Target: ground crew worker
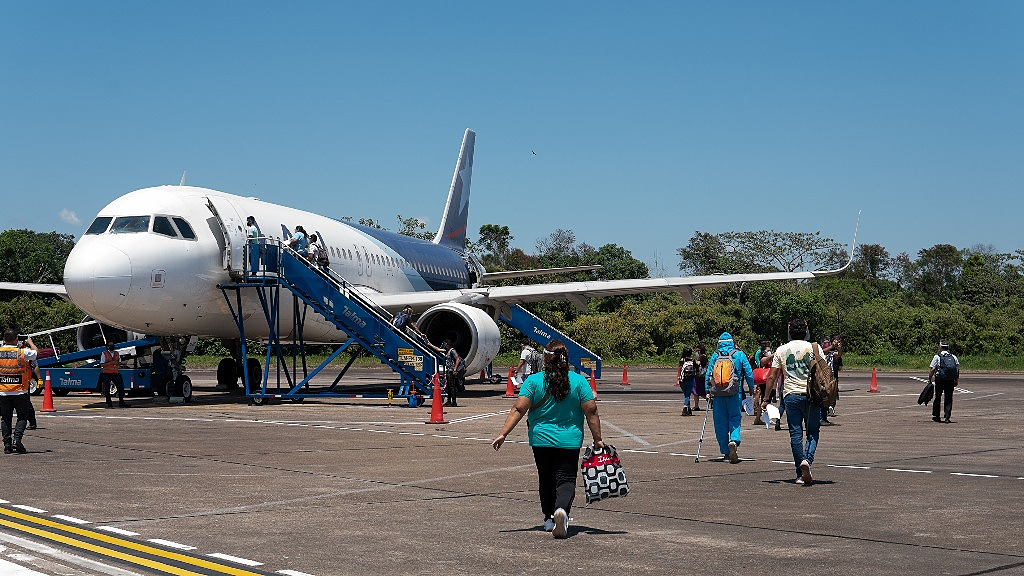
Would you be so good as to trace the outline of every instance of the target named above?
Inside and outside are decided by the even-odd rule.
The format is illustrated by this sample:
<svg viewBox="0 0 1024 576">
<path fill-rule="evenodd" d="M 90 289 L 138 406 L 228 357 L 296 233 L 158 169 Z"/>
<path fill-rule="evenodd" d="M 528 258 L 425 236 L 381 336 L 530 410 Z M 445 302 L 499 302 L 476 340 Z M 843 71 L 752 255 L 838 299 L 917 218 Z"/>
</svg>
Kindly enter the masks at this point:
<svg viewBox="0 0 1024 576">
<path fill-rule="evenodd" d="M 17 453 L 23 454 L 28 452 L 21 441 L 28 422 L 30 405 L 29 388 L 33 373 L 32 362 L 37 358 L 37 349 L 30 337 L 25 339 L 26 347 L 18 347 L 18 331 L 7 329 L 3 335 L 3 344 L 0 348 L 0 430 L 3 438 L 5 454 Z M 16 412 L 17 420 L 12 429 L 12 418 Z"/>
<path fill-rule="evenodd" d="M 114 383 L 116 387 L 119 407 L 126 408 L 130 406 L 124 401 L 124 393 L 123 378 L 118 370 L 122 364 L 119 353 L 115 349 L 115 342 L 108 341 L 100 359 L 102 370 L 99 380 L 99 386 L 103 392 L 106 400 L 106 405 L 109 409 L 113 407 L 110 395 L 110 383 Z"/>
</svg>

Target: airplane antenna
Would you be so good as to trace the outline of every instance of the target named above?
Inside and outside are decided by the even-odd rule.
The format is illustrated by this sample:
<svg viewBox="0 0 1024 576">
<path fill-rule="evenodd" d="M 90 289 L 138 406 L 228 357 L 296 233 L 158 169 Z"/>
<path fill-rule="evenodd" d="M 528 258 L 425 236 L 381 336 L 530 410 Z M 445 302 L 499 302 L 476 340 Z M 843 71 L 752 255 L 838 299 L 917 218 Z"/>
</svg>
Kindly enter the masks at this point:
<svg viewBox="0 0 1024 576">
<path fill-rule="evenodd" d="M 187 170 L 184 170 L 179 185 L 180 186 L 184 186 L 185 184 L 187 172 Z"/>
</svg>

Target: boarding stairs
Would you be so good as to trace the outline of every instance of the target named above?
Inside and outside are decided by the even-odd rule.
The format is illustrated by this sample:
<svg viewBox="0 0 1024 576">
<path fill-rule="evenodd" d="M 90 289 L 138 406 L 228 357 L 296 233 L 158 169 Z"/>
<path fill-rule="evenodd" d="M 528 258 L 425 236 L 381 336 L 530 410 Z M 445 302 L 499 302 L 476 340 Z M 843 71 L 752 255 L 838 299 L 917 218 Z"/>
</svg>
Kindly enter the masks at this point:
<svg viewBox="0 0 1024 576">
<path fill-rule="evenodd" d="M 295 401 L 313 397 L 366 398 L 406 398 L 410 406 L 418 406 L 432 391 L 432 381 L 442 362 L 426 340 L 414 331 L 398 330 L 392 325 L 393 316 L 357 290 L 348 282 L 330 269 L 323 270 L 310 264 L 290 248 L 267 238 L 262 248 L 258 267 L 242 270 L 242 281 L 220 285 L 238 329 L 242 346 L 243 379 L 247 394 L 257 405 L 270 398 L 286 398 Z M 314 378 L 354 342 L 400 375 L 401 383 L 397 391 L 391 390 L 386 394 L 344 394 L 337 385 L 355 360 L 355 354 L 328 387 L 314 387 Z M 262 382 L 250 387 L 242 293 L 247 290 L 256 290 L 270 334 L 262 368 Z M 310 371 L 306 363 L 303 329 L 309 308 L 349 336 L 348 340 Z M 281 319 L 282 292 L 291 294 L 292 318 L 291 343 L 301 359 L 301 372 L 295 355 L 289 363 L 282 350 L 290 343 L 282 341 Z M 276 382 L 270 383 L 271 371 L 276 373 Z"/>
<path fill-rule="evenodd" d="M 593 375 L 596 380 L 601 378 L 602 358 L 576 342 L 560 331 L 519 305 L 513 304 L 501 309 L 499 319 L 506 324 L 518 330 L 527 337 L 536 342 L 542 347 L 555 338 L 565 343 L 568 352 L 570 365 L 587 375 Z"/>
</svg>

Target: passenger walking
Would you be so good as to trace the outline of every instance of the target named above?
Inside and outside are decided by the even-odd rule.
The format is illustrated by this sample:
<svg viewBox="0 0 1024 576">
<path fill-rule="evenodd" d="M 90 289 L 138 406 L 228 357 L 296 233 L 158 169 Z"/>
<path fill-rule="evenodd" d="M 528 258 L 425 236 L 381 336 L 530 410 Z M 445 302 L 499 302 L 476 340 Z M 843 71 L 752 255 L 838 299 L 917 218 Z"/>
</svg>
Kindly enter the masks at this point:
<svg viewBox="0 0 1024 576">
<path fill-rule="evenodd" d="M 528 417 L 528 431 L 538 475 L 538 488 L 543 516 L 543 527 L 557 538 L 564 538 L 568 535 L 569 515 L 576 490 L 576 481 L 584 435 L 583 424 L 585 420 L 589 428 L 595 448 L 603 448 L 600 420 L 594 395 L 585 377 L 569 370 L 567 349 L 560 340 L 551 340 L 545 348 L 545 365 L 543 371 L 533 375 L 526 380 L 498 435 L 492 442 L 492 447 L 497 451 L 523 417 Z"/>
<path fill-rule="evenodd" d="M 466 370 L 464 361 L 455 349 L 452 342 L 446 339 L 440 348 L 434 346 L 434 349 L 443 354 L 445 361 L 445 391 L 447 396 L 447 400 L 443 405 L 447 407 L 458 407 L 457 401 L 457 397 L 464 387 L 464 381 Z"/>
<path fill-rule="evenodd" d="M 836 388 L 838 393 L 839 373 L 842 366 L 842 346 L 838 336 L 834 335 L 821 341 L 820 345 L 823 356 L 830 368 L 834 379 L 836 383 Z M 822 414 L 821 423 L 828 425 L 833 424 L 828 420 L 828 416 L 835 416 L 835 403 L 833 403 L 826 412 Z M 836 401 L 839 399 L 837 393 Z"/>
<path fill-rule="evenodd" d="M 304 228 L 300 225 L 295 225 L 294 234 L 288 242 L 288 245 L 294 249 L 298 254 L 304 258 L 308 258 L 308 253 L 309 239 Z"/>
<path fill-rule="evenodd" d="M 100 360 L 101 368 L 101 373 L 99 379 L 99 386 L 105 396 L 107 409 L 113 407 L 110 394 L 110 385 L 112 382 L 115 386 L 118 398 L 118 405 L 122 408 L 128 408 L 129 406 L 124 399 L 124 391 L 123 378 L 118 369 L 123 365 L 119 354 L 115 349 L 115 343 L 109 340 L 106 344 L 106 348 L 101 354 Z"/>
<path fill-rule="evenodd" d="M 814 461 L 816 448 L 818 444 L 820 423 L 820 409 L 817 403 L 811 401 L 808 394 L 807 383 L 813 353 L 806 321 L 798 318 L 788 322 L 787 329 L 789 342 L 778 348 L 773 355 L 771 370 L 768 377 L 768 383 L 776 382 L 781 375 L 782 381 L 781 404 L 786 416 L 790 435 L 791 449 L 797 474 L 796 483 L 808 485 L 812 482 L 811 467 Z M 767 408 L 768 402 L 762 402 L 762 409 Z M 805 445 L 804 440 L 805 433 L 807 441 Z"/>
<path fill-rule="evenodd" d="M 692 416 L 692 411 L 690 406 L 691 402 L 691 396 L 694 396 L 696 383 L 697 367 L 696 361 L 692 357 L 692 352 L 689 348 L 682 350 L 682 358 L 680 359 L 677 377 L 678 384 L 683 394 L 683 405 L 681 416 Z"/>
<path fill-rule="evenodd" d="M 960 364 L 958 358 L 949 351 L 949 344 L 945 342 L 940 342 L 939 351 L 933 358 L 930 364 L 929 382 L 934 382 L 935 389 L 934 394 L 934 400 L 932 408 L 933 416 L 932 421 L 939 422 L 951 423 L 952 398 L 954 389 L 958 384 L 959 380 Z M 940 421 L 940 397 L 944 402 L 944 419 Z"/>
<path fill-rule="evenodd" d="M 702 411 L 699 403 L 699 399 L 706 396 L 706 374 L 708 365 L 707 363 L 708 359 L 704 347 L 698 346 L 693 348 L 694 354 L 694 360 L 696 364 L 696 371 L 694 388 L 694 392 L 692 396 L 692 411 Z"/>
<path fill-rule="evenodd" d="M 516 385 L 520 387 L 528 377 L 533 374 L 538 363 L 536 359 L 537 352 L 532 346 L 532 341 L 525 338 L 521 342 L 521 347 L 520 360 L 518 364 L 514 369 Z"/>
<path fill-rule="evenodd" d="M 248 259 L 250 267 L 250 274 L 255 275 L 259 268 L 260 254 L 259 238 L 260 234 L 258 226 L 254 216 L 247 216 L 246 225 L 247 246 L 248 254 Z"/>
<path fill-rule="evenodd" d="M 30 337 L 26 338 L 24 347 L 19 346 L 18 332 L 8 328 L 3 334 L 3 343 L 0 347 L 0 430 L 3 439 L 5 455 L 15 453 L 21 454 L 28 453 L 22 441 L 25 430 L 29 423 L 30 400 L 29 393 L 30 382 L 33 376 L 32 362 L 37 359 L 37 349 Z M 17 418 L 12 427 L 12 421 L 16 413 Z"/>
<path fill-rule="evenodd" d="M 733 464 L 739 461 L 737 450 L 741 443 L 741 431 L 743 411 L 742 403 L 745 393 L 744 383 L 751 396 L 754 392 L 752 370 L 746 355 L 736 347 L 732 335 L 724 331 L 718 340 L 718 349 L 709 360 L 711 375 L 707 380 L 707 389 L 709 396 L 713 396 L 712 405 L 714 427 L 721 453 Z"/>
<path fill-rule="evenodd" d="M 761 340 L 759 349 L 755 352 L 752 365 L 755 389 L 754 395 L 755 417 L 753 423 L 755 425 L 763 425 L 764 422 L 761 417 L 762 413 L 760 407 L 763 399 L 768 397 L 767 390 L 767 373 L 770 368 L 771 356 L 772 352 L 771 348 L 771 344 L 769 340 Z"/>
</svg>

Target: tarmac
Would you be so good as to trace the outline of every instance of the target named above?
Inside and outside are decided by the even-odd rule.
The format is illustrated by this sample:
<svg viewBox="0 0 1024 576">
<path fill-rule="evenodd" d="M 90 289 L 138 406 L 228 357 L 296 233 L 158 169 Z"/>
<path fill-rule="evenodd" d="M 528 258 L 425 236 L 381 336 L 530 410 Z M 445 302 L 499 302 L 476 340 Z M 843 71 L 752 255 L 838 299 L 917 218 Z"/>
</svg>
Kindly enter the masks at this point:
<svg viewBox="0 0 1024 576">
<path fill-rule="evenodd" d="M 534 466 L 523 421 L 498 453 L 489 446 L 513 401 L 505 398 L 506 384 L 470 383 L 457 408 L 445 408 L 445 424 L 430 424 L 431 402 L 414 409 L 399 401 L 319 399 L 252 406 L 242 396 L 215 391 L 213 371 L 194 371 L 195 401 L 182 405 L 157 404 L 151 398 L 130 398 L 130 409 L 105 409 L 100 394 L 75 394 L 53 398 L 55 412 L 41 412 L 42 397 L 33 397 L 40 426 L 24 436 L 30 454 L 2 456 L 4 484 L 0 496 L 0 575 L 185 574 L 386 575 L 533 574 L 897 574 L 1024 575 L 1024 430 L 1020 417 L 1022 375 L 964 374 L 954 399 L 952 424 L 932 423 L 930 407 L 916 405 L 924 373 L 876 373 L 877 392 L 871 392 L 871 372 L 843 372 L 835 425 L 823 427 L 809 487 L 796 484 L 787 431 L 756 427 L 745 417 L 737 465 L 723 461 L 709 417 L 699 463 L 694 461 L 705 411 L 683 418 L 674 369 L 628 369 L 628 386 L 621 385 L 621 367 L 606 367 L 598 389 L 604 439 L 617 447 L 631 487 L 630 495 L 586 505 L 580 480 L 567 539 L 558 540 L 542 530 Z M 380 369 L 353 369 L 342 383 L 351 391 L 395 386 L 395 378 Z"/>
</svg>

